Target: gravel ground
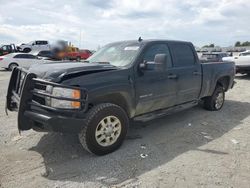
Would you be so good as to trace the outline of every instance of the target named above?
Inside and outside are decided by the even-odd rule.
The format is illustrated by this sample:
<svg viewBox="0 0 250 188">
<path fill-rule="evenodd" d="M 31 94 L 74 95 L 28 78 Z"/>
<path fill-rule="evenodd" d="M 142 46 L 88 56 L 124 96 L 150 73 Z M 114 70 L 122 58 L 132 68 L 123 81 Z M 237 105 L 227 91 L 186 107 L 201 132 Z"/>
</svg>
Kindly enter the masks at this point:
<svg viewBox="0 0 250 188">
<path fill-rule="evenodd" d="M 250 92 L 250 78 L 246 76 L 240 76 L 236 77 L 237 84 L 234 89 L 229 91 L 226 95 L 226 102 L 222 110 L 218 112 L 210 112 L 198 107 L 144 123 L 138 122 L 131 125 L 130 131 L 122 147 L 114 153 L 100 157 L 92 155 L 83 150 L 76 136 L 51 133 L 39 133 L 31 130 L 24 132 L 19 137 L 16 120 L 17 113 L 10 113 L 6 116 L 4 110 L 6 90 L 10 74 L 11 73 L 0 69 L 0 187 L 23 187 L 27 188 L 50 187 L 162 187 L 245 187 L 249 188 L 250 182 Z"/>
</svg>

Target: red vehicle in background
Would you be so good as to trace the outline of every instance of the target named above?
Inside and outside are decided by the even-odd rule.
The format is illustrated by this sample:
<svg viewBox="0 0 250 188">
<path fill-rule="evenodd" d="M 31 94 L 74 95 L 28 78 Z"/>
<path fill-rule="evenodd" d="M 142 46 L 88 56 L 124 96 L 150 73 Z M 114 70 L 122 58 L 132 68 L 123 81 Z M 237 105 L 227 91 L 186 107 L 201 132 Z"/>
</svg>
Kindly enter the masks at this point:
<svg viewBox="0 0 250 188">
<path fill-rule="evenodd" d="M 75 47 L 69 46 L 68 46 L 65 51 L 61 52 L 59 52 L 58 56 L 62 59 L 74 60 L 81 61 L 79 60 L 84 60 L 91 56 L 92 54 L 92 52 L 91 51 L 86 49 L 80 50 L 78 50 L 80 49 Z"/>
<path fill-rule="evenodd" d="M 86 59 L 90 57 L 93 53 L 89 50 L 85 49 L 81 50 L 79 50 L 79 52 L 81 59 Z"/>
</svg>

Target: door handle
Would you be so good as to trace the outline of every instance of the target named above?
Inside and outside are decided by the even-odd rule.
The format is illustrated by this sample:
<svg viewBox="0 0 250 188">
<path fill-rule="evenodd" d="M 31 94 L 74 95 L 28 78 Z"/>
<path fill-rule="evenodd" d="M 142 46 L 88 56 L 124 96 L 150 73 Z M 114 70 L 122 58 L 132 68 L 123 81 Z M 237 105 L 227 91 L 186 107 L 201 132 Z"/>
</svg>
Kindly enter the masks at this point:
<svg viewBox="0 0 250 188">
<path fill-rule="evenodd" d="M 194 70 L 193 75 L 201 75 L 201 73 L 197 71 L 195 71 Z"/>
<path fill-rule="evenodd" d="M 175 74 L 169 74 L 168 77 L 168 79 L 177 79 L 179 77 Z"/>
</svg>

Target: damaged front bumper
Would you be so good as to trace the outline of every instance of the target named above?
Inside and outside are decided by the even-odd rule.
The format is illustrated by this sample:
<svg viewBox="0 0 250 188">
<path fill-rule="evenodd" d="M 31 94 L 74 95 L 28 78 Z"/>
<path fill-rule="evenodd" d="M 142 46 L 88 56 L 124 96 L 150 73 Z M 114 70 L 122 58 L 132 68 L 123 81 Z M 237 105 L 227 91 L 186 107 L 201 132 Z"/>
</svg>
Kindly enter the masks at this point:
<svg viewBox="0 0 250 188">
<path fill-rule="evenodd" d="M 19 131 L 33 129 L 37 131 L 52 131 L 57 132 L 78 133 L 85 122 L 84 116 L 88 106 L 87 101 L 87 93 L 86 89 L 78 88 L 80 87 L 69 86 L 47 81 L 37 78 L 35 74 L 31 73 L 24 69 L 20 68 L 15 68 L 12 72 L 7 93 L 6 106 L 6 110 L 14 111 L 18 111 L 18 127 Z M 54 96 L 46 91 L 46 86 L 58 87 L 72 89 L 80 89 L 81 93 L 80 99 L 74 99 L 62 97 L 58 97 Z M 60 109 L 51 107 L 46 105 L 45 100 L 49 98 L 54 98 L 58 100 L 70 101 L 75 102 L 80 102 L 81 106 L 79 109 Z"/>
</svg>

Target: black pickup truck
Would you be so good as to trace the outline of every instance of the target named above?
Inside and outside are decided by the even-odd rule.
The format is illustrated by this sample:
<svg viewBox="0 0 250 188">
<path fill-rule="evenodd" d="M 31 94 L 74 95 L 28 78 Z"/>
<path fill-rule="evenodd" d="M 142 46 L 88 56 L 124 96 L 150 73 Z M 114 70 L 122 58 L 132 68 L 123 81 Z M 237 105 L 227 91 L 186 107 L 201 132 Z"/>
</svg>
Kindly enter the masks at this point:
<svg viewBox="0 0 250 188">
<path fill-rule="evenodd" d="M 28 71 L 21 68 L 15 68 L 12 73 L 8 89 L 6 105 L 6 110 L 18 111 L 18 127 L 19 131 L 32 129 L 38 131 L 50 131 L 68 133 L 78 133 L 80 141 L 84 148 L 97 155 L 103 155 L 111 152 L 119 148 L 125 138 L 131 119 L 167 114 L 179 111 L 197 105 L 199 101 L 203 101 L 205 108 L 213 111 L 220 110 L 223 105 L 226 91 L 234 86 L 235 66 L 232 62 L 209 63 L 201 64 L 191 42 L 160 40 L 135 40 L 112 43 L 107 45 L 98 51 L 84 63 L 52 63 L 33 66 Z"/>
</svg>

